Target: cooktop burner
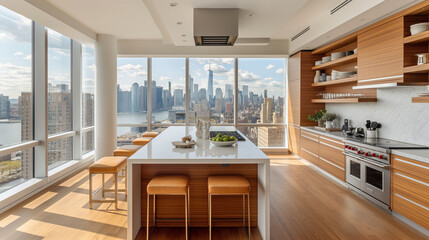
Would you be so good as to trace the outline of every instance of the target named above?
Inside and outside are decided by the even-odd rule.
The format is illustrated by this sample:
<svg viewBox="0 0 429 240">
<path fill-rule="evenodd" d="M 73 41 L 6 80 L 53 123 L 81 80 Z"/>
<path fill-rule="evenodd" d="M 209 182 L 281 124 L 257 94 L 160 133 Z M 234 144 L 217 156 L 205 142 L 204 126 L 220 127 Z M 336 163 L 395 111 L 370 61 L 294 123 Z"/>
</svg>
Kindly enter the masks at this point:
<svg viewBox="0 0 429 240">
<path fill-rule="evenodd" d="M 378 147 L 386 149 L 428 149 L 429 147 L 427 146 L 413 144 L 396 141 L 387 139 L 379 138 L 373 138 L 375 139 L 369 138 L 358 138 L 354 137 L 352 138 L 347 138 L 347 140 L 364 144 Z"/>
</svg>

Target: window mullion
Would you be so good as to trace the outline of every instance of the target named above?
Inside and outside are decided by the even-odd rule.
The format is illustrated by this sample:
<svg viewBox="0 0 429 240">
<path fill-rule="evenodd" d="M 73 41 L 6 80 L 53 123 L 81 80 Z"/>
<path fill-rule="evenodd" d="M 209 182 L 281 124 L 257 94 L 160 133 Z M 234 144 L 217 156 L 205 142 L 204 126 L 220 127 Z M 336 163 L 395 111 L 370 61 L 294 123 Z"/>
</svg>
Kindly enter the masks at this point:
<svg viewBox="0 0 429 240">
<path fill-rule="evenodd" d="M 71 84 L 72 106 L 72 129 L 76 133 L 73 137 L 72 155 L 72 159 L 81 159 L 82 155 L 81 126 L 82 128 L 82 110 L 81 112 L 82 103 L 81 90 L 82 92 L 81 83 L 82 85 L 81 75 L 82 77 L 81 70 L 82 59 L 81 52 L 81 44 L 71 39 Z"/>
<path fill-rule="evenodd" d="M 147 87 L 148 85 L 147 94 L 148 92 L 147 97 L 147 125 L 148 131 L 151 131 L 152 129 L 152 106 L 153 102 L 152 101 L 152 58 L 148 58 L 147 61 L 147 70 L 148 68 L 147 75 Z"/>
<path fill-rule="evenodd" d="M 238 58 L 234 58 L 234 112 L 233 110 L 234 118 L 234 125 L 237 129 L 238 117 Z"/>
<path fill-rule="evenodd" d="M 186 58 L 185 61 L 185 75 L 186 73 L 185 82 L 185 91 L 186 95 L 185 104 L 185 125 L 188 126 L 189 124 L 189 119 L 190 97 L 191 93 L 190 92 L 191 87 L 190 85 L 190 81 L 189 76 L 190 78 L 189 69 L 189 58 Z"/>
</svg>

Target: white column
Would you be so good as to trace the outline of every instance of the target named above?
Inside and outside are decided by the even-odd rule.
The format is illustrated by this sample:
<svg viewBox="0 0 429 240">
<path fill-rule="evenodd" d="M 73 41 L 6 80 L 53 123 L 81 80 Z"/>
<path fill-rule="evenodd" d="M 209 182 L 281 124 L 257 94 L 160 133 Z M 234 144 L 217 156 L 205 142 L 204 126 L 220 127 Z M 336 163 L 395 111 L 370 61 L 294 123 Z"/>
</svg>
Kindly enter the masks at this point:
<svg viewBox="0 0 429 240">
<path fill-rule="evenodd" d="M 95 142 L 95 159 L 97 160 L 105 156 L 111 156 L 116 148 L 117 138 L 116 120 L 117 104 L 117 94 L 116 90 L 117 84 L 117 40 L 115 36 L 109 35 L 98 35 L 98 39 L 96 45 L 96 80 L 95 103 L 95 133 L 96 137 Z"/>
<path fill-rule="evenodd" d="M 82 65 L 81 45 L 78 41 L 71 40 L 71 54 L 72 63 L 71 66 L 71 76 L 72 80 L 71 84 L 72 88 L 72 99 L 73 103 L 72 106 L 73 130 L 76 134 L 73 138 L 73 155 L 72 159 L 77 160 L 82 159 L 82 143 L 81 139 L 82 135 L 81 133 L 82 121 L 82 94 L 81 96 L 82 88 L 81 89 L 82 81 L 81 77 L 82 71 L 81 63 Z"/>
</svg>

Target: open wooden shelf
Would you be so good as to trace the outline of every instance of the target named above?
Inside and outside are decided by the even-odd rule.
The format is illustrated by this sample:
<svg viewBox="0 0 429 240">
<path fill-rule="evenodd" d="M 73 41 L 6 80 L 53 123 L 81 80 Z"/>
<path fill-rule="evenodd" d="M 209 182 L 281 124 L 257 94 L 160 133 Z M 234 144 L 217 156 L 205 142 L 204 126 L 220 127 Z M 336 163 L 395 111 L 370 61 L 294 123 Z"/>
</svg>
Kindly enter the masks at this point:
<svg viewBox="0 0 429 240">
<path fill-rule="evenodd" d="M 312 103 L 352 103 L 369 102 L 377 102 L 377 98 L 345 98 L 343 99 L 312 99 Z"/>
<path fill-rule="evenodd" d="M 429 71 L 429 64 L 421 64 L 423 65 L 418 65 L 407 67 L 404 68 L 404 73 L 428 73 Z"/>
<path fill-rule="evenodd" d="M 413 97 L 412 99 L 412 103 L 429 103 L 429 97 Z"/>
<path fill-rule="evenodd" d="M 312 52 L 312 54 L 324 54 L 353 43 L 353 42 L 357 42 L 357 32 L 356 32 L 345 37 L 317 49 Z"/>
<path fill-rule="evenodd" d="M 348 83 L 353 82 L 357 82 L 358 80 L 357 76 L 354 77 L 346 78 L 335 80 L 327 81 L 323 82 L 315 83 L 312 84 L 313 87 L 319 87 L 323 86 L 336 85 Z"/>
<path fill-rule="evenodd" d="M 340 65 L 351 62 L 356 61 L 357 61 L 357 54 L 354 54 L 349 56 L 343 57 L 339 59 L 327 62 L 328 63 L 323 63 L 323 64 L 312 67 L 312 70 L 319 70 Z"/>
<path fill-rule="evenodd" d="M 414 43 L 418 43 L 422 42 L 429 41 L 429 31 L 426 31 L 415 35 L 409 36 L 404 38 L 404 44 Z"/>
</svg>

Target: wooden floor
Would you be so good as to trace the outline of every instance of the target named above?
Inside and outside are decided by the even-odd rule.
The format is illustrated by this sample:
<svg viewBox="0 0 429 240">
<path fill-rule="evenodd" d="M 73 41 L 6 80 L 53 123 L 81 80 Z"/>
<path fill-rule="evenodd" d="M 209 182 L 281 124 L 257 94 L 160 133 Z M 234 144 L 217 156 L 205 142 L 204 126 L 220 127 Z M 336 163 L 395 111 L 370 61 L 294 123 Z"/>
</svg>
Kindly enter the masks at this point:
<svg viewBox="0 0 429 240">
<path fill-rule="evenodd" d="M 403 223 L 389 214 L 327 178 L 296 157 L 289 156 L 271 156 L 271 240 L 301 239 L 429 239 Z M 70 178 L 40 193 L 10 210 L 0 215 L 0 239 L 19 240 L 58 239 L 63 240 L 74 239 L 126 239 L 126 203 L 121 192 L 119 210 L 115 210 L 113 204 L 95 204 L 95 210 L 88 210 L 88 188 L 87 171 L 81 171 Z M 247 239 L 244 231 L 240 228 L 216 228 L 213 235 L 213 240 L 220 239 Z M 152 239 L 184 239 L 184 228 L 159 228 L 155 231 Z M 193 228 L 190 239 L 208 239 L 208 230 L 204 228 Z M 144 231 L 140 231 L 139 239 L 145 239 Z M 97 176 L 95 184 L 99 184 L 101 178 Z M 254 239 L 259 239 L 255 230 Z"/>
</svg>

